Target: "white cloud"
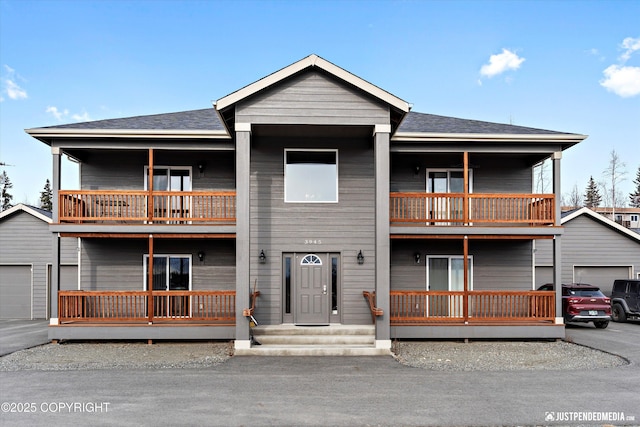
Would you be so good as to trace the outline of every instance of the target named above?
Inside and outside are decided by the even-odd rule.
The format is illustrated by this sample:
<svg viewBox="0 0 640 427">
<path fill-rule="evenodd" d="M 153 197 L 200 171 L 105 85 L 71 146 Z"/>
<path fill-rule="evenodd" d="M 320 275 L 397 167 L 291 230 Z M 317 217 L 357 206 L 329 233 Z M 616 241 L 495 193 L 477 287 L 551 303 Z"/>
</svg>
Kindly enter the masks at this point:
<svg viewBox="0 0 640 427">
<path fill-rule="evenodd" d="M 81 114 L 70 114 L 68 109 L 59 110 L 56 106 L 48 106 L 45 111 L 53 116 L 59 121 L 70 118 L 75 121 L 88 121 L 92 120 L 86 111 Z"/>
<path fill-rule="evenodd" d="M 26 99 L 28 97 L 27 92 L 18 85 L 13 81 L 8 79 L 4 81 L 5 88 L 6 94 L 7 92 L 8 97 L 14 100 L 22 99 Z"/>
<path fill-rule="evenodd" d="M 640 94 L 640 67 L 624 66 L 614 65 L 610 66 L 603 71 L 605 78 L 599 83 L 609 91 L 614 93 L 622 97 L 631 97 Z"/>
<path fill-rule="evenodd" d="M 74 120 L 79 121 L 88 121 L 92 120 L 86 111 L 82 113 L 84 114 L 74 114 L 71 116 Z"/>
<path fill-rule="evenodd" d="M 503 73 L 509 70 L 517 70 L 525 60 L 525 58 L 521 58 L 515 53 L 507 49 L 503 48 L 502 53 L 490 56 L 489 63 L 482 66 L 480 70 L 480 75 L 490 78 Z"/>
<path fill-rule="evenodd" d="M 4 68 L 5 72 L 1 79 L 2 83 L 2 93 L 7 95 L 9 99 L 16 100 L 25 99 L 29 97 L 26 91 L 16 83 L 16 78 L 20 78 L 16 73 L 14 69 L 5 64 L 4 63 Z M 0 96 L 0 102 L 4 101 L 4 96 Z"/>
<path fill-rule="evenodd" d="M 632 54 L 640 49 L 640 38 L 627 37 L 622 41 L 622 47 L 626 50 L 620 57 L 621 62 L 626 62 L 630 58 Z"/>
<path fill-rule="evenodd" d="M 66 109 L 62 111 L 58 110 L 58 108 L 54 106 L 48 106 L 46 109 L 46 113 L 50 113 L 51 114 L 59 121 L 61 121 L 64 117 L 68 116 L 69 112 Z"/>
<path fill-rule="evenodd" d="M 635 52 L 640 51 L 640 38 L 627 37 L 622 41 L 621 46 L 624 50 L 623 54 L 619 58 L 619 64 L 613 64 L 603 70 L 604 78 L 600 81 L 600 85 L 604 87 L 609 91 L 621 97 L 632 97 L 640 94 L 640 67 L 634 66 L 627 66 L 625 64 Z"/>
</svg>

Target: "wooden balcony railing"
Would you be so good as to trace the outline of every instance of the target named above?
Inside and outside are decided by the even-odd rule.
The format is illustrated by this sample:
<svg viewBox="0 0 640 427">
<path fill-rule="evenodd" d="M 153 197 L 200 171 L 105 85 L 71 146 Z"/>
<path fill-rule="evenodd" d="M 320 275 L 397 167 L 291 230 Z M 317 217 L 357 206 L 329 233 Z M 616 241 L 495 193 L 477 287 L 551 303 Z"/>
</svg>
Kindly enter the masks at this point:
<svg viewBox="0 0 640 427">
<path fill-rule="evenodd" d="M 153 302 L 152 316 L 149 316 L 149 292 L 145 291 L 58 291 L 58 316 L 60 323 L 79 322 L 107 322 L 111 323 L 124 322 L 157 322 L 202 321 L 233 325 L 236 320 L 235 291 L 227 290 L 223 291 L 152 291 Z"/>
<path fill-rule="evenodd" d="M 503 323 L 544 322 L 553 322 L 555 318 L 555 293 L 551 291 L 470 291 L 466 292 L 460 291 L 390 291 L 390 321 L 393 326 L 450 323 L 497 322 Z"/>
<path fill-rule="evenodd" d="M 553 225 L 555 221 L 554 194 L 492 194 L 470 193 L 466 195 L 462 193 L 413 193 L 390 193 L 390 220 L 391 224 L 454 225 L 502 225 L 527 225 L 531 226 L 546 225 Z"/>
<path fill-rule="evenodd" d="M 73 190 L 71 191 L 59 191 L 59 221 L 66 223 L 72 222 L 81 223 L 99 222 L 134 223 L 235 223 L 236 215 L 236 192 L 179 192 L 161 191 L 153 192 L 150 199 L 148 191 L 107 191 Z"/>
</svg>

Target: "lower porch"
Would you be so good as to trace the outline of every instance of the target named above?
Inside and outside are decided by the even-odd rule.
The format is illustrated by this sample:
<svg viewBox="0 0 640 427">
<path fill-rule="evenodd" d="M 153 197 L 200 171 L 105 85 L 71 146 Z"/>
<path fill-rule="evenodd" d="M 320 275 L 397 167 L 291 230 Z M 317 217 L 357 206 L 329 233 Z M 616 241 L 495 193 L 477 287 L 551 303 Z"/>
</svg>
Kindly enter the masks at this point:
<svg viewBox="0 0 640 427">
<path fill-rule="evenodd" d="M 143 340 L 202 340 L 221 339 L 230 340 L 236 338 L 236 291 L 58 291 L 59 318 L 49 326 L 50 340 L 109 340 L 120 339 Z M 564 325 L 557 322 L 555 314 L 555 292 L 549 291 L 396 291 L 389 292 L 390 304 L 388 312 L 376 307 L 375 292 L 362 292 L 371 311 L 373 325 L 378 328 L 378 319 L 389 315 L 391 339 L 551 339 L 564 338 Z M 259 292 L 255 291 L 251 297 L 251 306 L 242 311 L 242 317 L 249 319 L 254 313 Z M 342 325 L 329 325 L 329 329 L 339 329 Z"/>
</svg>

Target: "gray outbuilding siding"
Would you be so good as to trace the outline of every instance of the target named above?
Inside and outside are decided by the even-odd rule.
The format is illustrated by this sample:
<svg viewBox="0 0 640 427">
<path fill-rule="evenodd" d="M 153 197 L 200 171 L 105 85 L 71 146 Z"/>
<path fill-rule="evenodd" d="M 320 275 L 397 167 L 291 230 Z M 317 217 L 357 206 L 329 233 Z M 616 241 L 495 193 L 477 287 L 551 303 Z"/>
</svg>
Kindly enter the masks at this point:
<svg viewBox="0 0 640 427">
<path fill-rule="evenodd" d="M 640 236 L 635 239 L 588 215 L 583 214 L 563 223 L 564 233 L 562 240 L 562 283 L 571 283 L 575 281 L 580 281 L 600 286 L 605 293 L 609 293 L 614 279 L 630 277 L 616 277 L 622 270 L 631 276 L 640 272 Z M 535 264 L 541 280 L 537 279 L 538 285 L 542 284 L 544 276 L 553 265 L 551 241 L 539 240 L 536 243 Z M 614 276 L 608 278 L 598 275 L 592 278 L 580 274 L 577 270 L 581 268 L 602 268 L 609 268 Z M 596 284 L 593 280 L 602 281 Z"/>
<path fill-rule="evenodd" d="M 30 269 L 29 283 L 22 283 L 22 274 L 20 286 L 29 286 L 28 292 L 30 303 L 26 310 L 20 310 L 19 317 L 26 319 L 42 319 L 48 317 L 48 302 L 49 270 L 52 262 L 51 243 L 51 235 L 48 222 L 36 217 L 25 211 L 20 210 L 0 220 L 0 272 L 4 266 L 19 266 Z M 77 250 L 78 240 L 74 238 L 61 238 L 61 263 L 67 274 L 63 278 L 61 285 L 66 287 L 77 286 L 77 273 L 73 274 L 77 264 Z M 16 302 L 3 298 L 2 305 L 10 305 Z M 16 313 L 13 309 L 10 313 Z"/>
</svg>

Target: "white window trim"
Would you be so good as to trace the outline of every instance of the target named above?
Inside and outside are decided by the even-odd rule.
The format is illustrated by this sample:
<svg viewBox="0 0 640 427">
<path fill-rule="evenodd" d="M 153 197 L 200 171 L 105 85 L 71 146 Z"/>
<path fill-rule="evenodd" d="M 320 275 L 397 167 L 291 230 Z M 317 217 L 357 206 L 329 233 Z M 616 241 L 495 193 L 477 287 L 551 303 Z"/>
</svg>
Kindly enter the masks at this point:
<svg viewBox="0 0 640 427">
<path fill-rule="evenodd" d="M 332 203 L 339 203 L 339 149 L 329 149 L 287 148 L 284 149 L 283 165 L 284 189 L 284 202 L 287 203 Z M 287 191 L 287 179 L 286 175 L 287 163 L 287 153 L 291 151 L 296 152 L 335 152 L 336 164 L 336 201 L 290 201 L 286 199 Z"/>
<path fill-rule="evenodd" d="M 426 168 L 426 192 L 431 193 L 429 186 L 429 174 L 432 172 L 447 172 L 447 193 L 451 192 L 449 187 L 450 187 L 451 172 L 463 172 L 464 175 L 464 169 L 460 168 Z M 469 193 L 473 193 L 473 169 L 468 169 L 468 189 Z"/>
<path fill-rule="evenodd" d="M 179 170 L 187 170 L 189 173 L 189 189 L 182 191 L 192 191 L 193 185 L 193 171 L 191 166 L 172 166 L 158 165 L 154 165 L 153 168 L 156 169 Z M 149 166 L 145 164 L 144 169 L 144 190 L 148 190 L 148 178 L 149 174 L 148 172 Z M 165 189 L 159 190 L 154 188 L 154 190 L 159 191 L 168 191 Z M 175 189 L 171 191 L 176 191 Z"/>
<path fill-rule="evenodd" d="M 154 253 L 153 255 L 154 257 L 177 258 L 189 258 L 189 291 L 193 290 L 192 289 L 193 271 L 193 256 L 190 254 L 176 254 Z M 143 268 L 143 290 L 146 291 L 148 290 L 148 264 L 149 254 L 144 254 L 143 257 L 142 270 Z M 169 263 L 167 263 L 167 268 L 169 268 Z"/>
<path fill-rule="evenodd" d="M 448 259 L 448 291 L 452 291 L 451 288 L 451 259 L 464 259 L 464 255 L 427 255 L 425 265 L 426 263 L 426 278 L 425 289 L 429 292 L 429 260 L 432 258 L 444 258 Z M 468 287 L 469 291 L 473 290 L 473 280 L 474 272 L 473 255 L 468 255 L 468 260 L 470 268 Z"/>
</svg>

